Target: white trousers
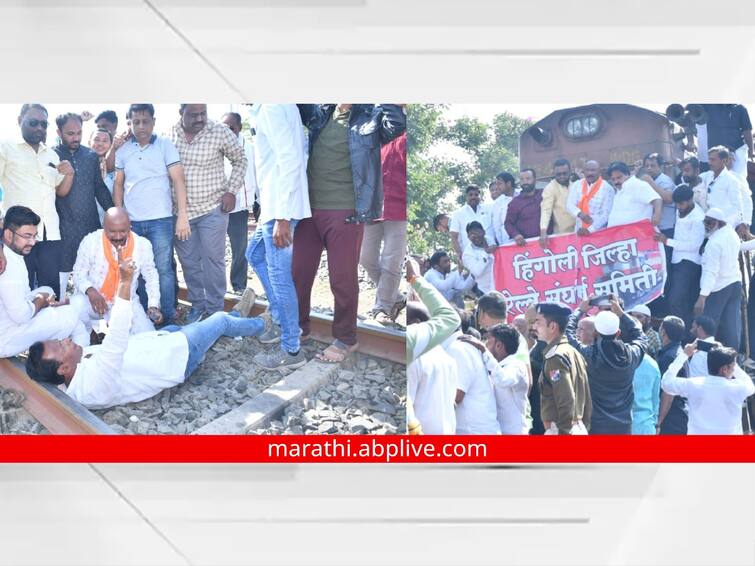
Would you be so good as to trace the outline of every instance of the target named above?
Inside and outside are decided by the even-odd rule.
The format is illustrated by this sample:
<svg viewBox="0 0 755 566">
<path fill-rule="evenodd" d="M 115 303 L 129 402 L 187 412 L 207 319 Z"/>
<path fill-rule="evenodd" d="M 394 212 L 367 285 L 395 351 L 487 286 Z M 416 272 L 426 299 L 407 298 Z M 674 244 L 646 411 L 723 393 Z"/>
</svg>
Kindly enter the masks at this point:
<svg viewBox="0 0 755 566">
<path fill-rule="evenodd" d="M 71 337 L 75 343 L 83 347 L 90 345 L 89 334 L 80 320 L 80 316 L 75 306 L 69 305 L 57 307 L 47 307 L 41 310 L 27 323 L 8 328 L 0 338 L 0 357 L 8 357 L 17 355 L 29 349 L 31 345 L 38 341 L 55 340 L 60 340 Z"/>
<path fill-rule="evenodd" d="M 747 178 L 747 171 L 748 151 L 746 143 L 736 150 L 735 155 L 735 160 L 732 166 L 731 171 L 746 180 Z"/>
<path fill-rule="evenodd" d="M 69 300 L 79 314 L 80 319 L 88 333 L 92 332 L 94 322 L 103 320 L 108 323 L 110 315 L 110 309 L 103 317 L 94 311 L 88 298 L 82 294 L 76 294 Z M 153 323 L 150 320 L 137 297 L 132 297 L 131 301 L 132 309 L 132 320 L 130 334 L 136 334 L 155 330 Z"/>
</svg>

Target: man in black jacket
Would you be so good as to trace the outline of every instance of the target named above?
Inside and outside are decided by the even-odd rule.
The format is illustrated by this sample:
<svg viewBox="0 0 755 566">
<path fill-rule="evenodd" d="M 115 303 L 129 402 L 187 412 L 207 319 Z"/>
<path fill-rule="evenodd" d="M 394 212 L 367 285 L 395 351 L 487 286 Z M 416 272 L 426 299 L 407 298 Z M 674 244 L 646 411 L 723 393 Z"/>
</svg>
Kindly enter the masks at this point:
<svg viewBox="0 0 755 566">
<path fill-rule="evenodd" d="M 339 363 L 358 347 L 356 333 L 359 289 L 358 266 L 365 223 L 381 218 L 383 207 L 383 186 L 380 148 L 406 130 L 406 115 L 399 105 L 342 104 L 300 105 L 299 110 L 304 125 L 309 131 L 309 153 L 307 172 L 311 218 L 305 218 L 297 225 L 293 243 L 292 271 L 299 305 L 299 319 L 302 343 L 310 337 L 310 306 L 311 292 L 324 249 L 327 253 L 330 288 L 334 296 L 333 342 L 316 357 L 328 363 Z"/>
<path fill-rule="evenodd" d="M 597 339 L 594 344 L 584 345 L 577 340 L 576 332 L 579 321 L 591 307 L 589 298 L 584 300 L 578 309 L 571 315 L 566 330 L 567 339 L 584 357 L 587 363 L 588 379 L 593 406 L 592 421 L 590 434 L 631 434 L 631 412 L 634 399 L 633 386 L 634 372 L 641 362 L 647 346 L 647 340 L 638 323 L 623 311 L 616 297 L 610 296 L 611 311 L 601 311 L 593 318 Z"/>
</svg>

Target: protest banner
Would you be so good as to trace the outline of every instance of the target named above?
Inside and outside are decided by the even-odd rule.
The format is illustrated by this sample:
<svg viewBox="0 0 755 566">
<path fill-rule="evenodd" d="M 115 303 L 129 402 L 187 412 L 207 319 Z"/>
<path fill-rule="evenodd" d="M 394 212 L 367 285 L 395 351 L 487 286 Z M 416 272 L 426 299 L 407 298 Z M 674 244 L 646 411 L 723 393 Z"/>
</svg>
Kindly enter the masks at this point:
<svg viewBox="0 0 755 566">
<path fill-rule="evenodd" d="M 512 244 L 500 247 L 495 252 L 494 274 L 495 286 L 506 297 L 509 320 L 525 312 L 529 305 L 536 302 L 558 302 L 575 309 L 584 298 L 592 294 L 601 295 L 615 294 L 623 299 L 626 309 L 648 303 L 662 294 L 666 278 L 665 254 L 661 243 L 654 241 L 655 227 L 648 221 L 602 229 L 585 237 L 573 233 L 549 237 L 548 249 L 543 249 L 536 238 L 527 241 L 525 247 Z"/>
</svg>

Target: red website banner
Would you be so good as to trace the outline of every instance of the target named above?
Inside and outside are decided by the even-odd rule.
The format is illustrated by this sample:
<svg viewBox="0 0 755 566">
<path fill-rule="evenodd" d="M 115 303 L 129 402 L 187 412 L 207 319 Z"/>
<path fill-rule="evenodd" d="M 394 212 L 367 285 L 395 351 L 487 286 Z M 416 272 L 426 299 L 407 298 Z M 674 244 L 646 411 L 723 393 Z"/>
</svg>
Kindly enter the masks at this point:
<svg viewBox="0 0 755 566">
<path fill-rule="evenodd" d="M 661 295 L 665 283 L 666 267 L 663 246 L 654 240 L 655 229 L 649 221 L 636 223 L 604 229 L 583 237 L 572 233 L 549 237 L 549 248 L 544 250 L 534 238 L 521 247 L 513 244 L 501 247 L 495 252 L 494 275 L 496 288 L 502 292 L 507 299 L 509 319 L 524 313 L 529 305 L 536 302 L 558 302 L 575 309 L 585 297 L 593 294 L 600 295 L 615 294 L 623 298 L 626 309 L 649 302 Z"/>
<path fill-rule="evenodd" d="M 311 436 L 41 436 L 0 436 L 0 462 L 123 463 L 128 462 L 171 463 L 520 463 L 660 463 L 716 462 L 755 463 L 755 436 L 556 436 L 552 437 L 538 436 Z"/>
</svg>

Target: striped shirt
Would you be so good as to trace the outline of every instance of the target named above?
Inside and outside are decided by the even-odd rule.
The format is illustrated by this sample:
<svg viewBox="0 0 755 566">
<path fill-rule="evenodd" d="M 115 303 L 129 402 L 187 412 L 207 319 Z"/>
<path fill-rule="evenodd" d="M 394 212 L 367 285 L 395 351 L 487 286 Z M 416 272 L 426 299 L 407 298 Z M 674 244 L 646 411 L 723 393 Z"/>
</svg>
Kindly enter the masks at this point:
<svg viewBox="0 0 755 566">
<path fill-rule="evenodd" d="M 229 192 L 235 195 L 244 190 L 244 178 L 247 166 L 247 158 L 234 133 L 225 124 L 208 121 L 204 128 L 189 143 L 179 120 L 171 130 L 170 137 L 177 149 L 184 168 L 188 203 L 187 210 L 189 220 L 208 213 L 218 206 L 220 199 L 224 193 Z M 230 161 L 232 167 L 228 180 L 225 176 L 224 162 L 226 158 Z"/>
</svg>

